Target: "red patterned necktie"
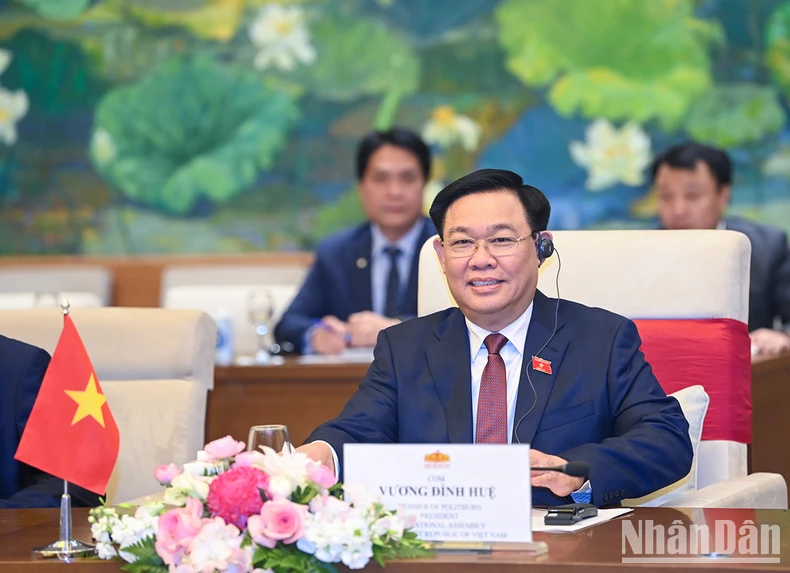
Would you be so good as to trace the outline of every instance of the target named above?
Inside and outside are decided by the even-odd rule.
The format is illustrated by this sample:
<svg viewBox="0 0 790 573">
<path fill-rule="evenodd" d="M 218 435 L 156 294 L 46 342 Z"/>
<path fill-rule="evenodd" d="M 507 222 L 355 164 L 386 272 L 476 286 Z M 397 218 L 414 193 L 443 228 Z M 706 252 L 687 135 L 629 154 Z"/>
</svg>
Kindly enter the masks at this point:
<svg viewBox="0 0 790 573">
<path fill-rule="evenodd" d="M 507 390 L 506 369 L 504 361 L 499 353 L 508 341 L 504 335 L 496 333 L 487 336 L 484 343 L 488 351 L 488 361 L 483 371 L 478 400 L 476 431 L 476 443 L 490 443 L 507 444 Z"/>
</svg>

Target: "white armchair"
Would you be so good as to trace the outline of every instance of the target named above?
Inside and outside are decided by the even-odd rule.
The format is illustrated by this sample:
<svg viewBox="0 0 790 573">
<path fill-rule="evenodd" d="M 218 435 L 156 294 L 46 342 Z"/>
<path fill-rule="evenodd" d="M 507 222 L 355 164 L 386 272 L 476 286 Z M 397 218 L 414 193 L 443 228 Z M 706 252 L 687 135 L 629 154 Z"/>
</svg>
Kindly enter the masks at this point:
<svg viewBox="0 0 790 573">
<path fill-rule="evenodd" d="M 236 355 L 254 355 L 257 349 L 257 343 L 247 311 L 247 298 L 253 290 L 265 290 L 272 296 L 274 304 L 272 330 L 297 293 L 308 270 L 308 266 L 261 264 L 243 265 L 221 265 L 175 266 L 166 268 L 163 272 L 160 306 L 164 308 L 193 309 L 202 310 L 217 319 L 222 312 L 232 320 Z"/>
<path fill-rule="evenodd" d="M 85 265 L 15 265 L 13 266 L 0 266 L 0 309 L 19 309 L 41 307 L 58 307 L 63 298 L 67 298 L 74 308 L 81 308 L 110 306 L 113 283 L 111 271 L 106 267 Z"/>
<path fill-rule="evenodd" d="M 676 507 L 732 507 L 787 508 L 787 485 L 780 474 L 747 474 L 747 446 L 751 438 L 751 377 L 748 336 L 745 327 L 748 315 L 750 243 L 745 235 L 731 231 L 704 231 L 559 231 L 552 233 L 559 257 L 555 254 L 542 265 L 537 286 L 546 296 L 557 297 L 557 273 L 561 261 L 559 284 L 561 298 L 610 310 L 634 320 L 643 339 L 643 349 L 663 388 L 677 397 L 690 423 L 690 434 L 696 451 L 690 476 L 654 495 L 626 502 L 631 505 L 666 505 Z M 417 314 L 423 315 L 456 305 L 448 288 L 430 240 L 421 249 Z M 721 376 L 707 377 L 706 365 L 728 362 Z M 706 342 L 729 345 L 721 355 L 711 356 Z M 673 367 L 686 361 L 690 368 Z"/>
<path fill-rule="evenodd" d="M 199 311 L 125 308 L 73 309 L 71 315 L 93 365 L 120 433 L 120 454 L 108 488 L 107 501 L 111 504 L 138 498 L 161 489 L 152 473 L 158 465 L 173 462 L 179 464 L 191 461 L 204 444 L 204 435 L 207 394 L 213 387 L 214 357 L 216 326 L 209 316 Z M 62 330 L 63 320 L 59 309 L 29 309 L 25 310 L 0 310 L 0 334 L 43 348 L 52 354 Z"/>
</svg>

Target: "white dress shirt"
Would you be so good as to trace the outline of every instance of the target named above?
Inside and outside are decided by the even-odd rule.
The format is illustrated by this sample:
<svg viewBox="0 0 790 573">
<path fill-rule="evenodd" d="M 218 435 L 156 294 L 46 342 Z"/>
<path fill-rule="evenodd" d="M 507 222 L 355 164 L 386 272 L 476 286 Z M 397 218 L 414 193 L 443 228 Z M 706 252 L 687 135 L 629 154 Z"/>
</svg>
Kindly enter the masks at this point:
<svg viewBox="0 0 790 573">
<path fill-rule="evenodd" d="M 418 244 L 424 222 L 421 217 L 397 242 L 390 242 L 376 224 L 371 224 L 371 258 L 370 262 L 371 282 L 371 300 L 373 312 L 381 315 L 385 315 L 387 283 L 390 271 L 390 257 L 384 252 L 385 248 L 390 246 L 399 248 L 401 253 L 397 260 L 400 283 L 400 295 L 402 300 L 407 289 L 410 276 L 413 257 L 417 249 L 423 245 Z"/>
</svg>

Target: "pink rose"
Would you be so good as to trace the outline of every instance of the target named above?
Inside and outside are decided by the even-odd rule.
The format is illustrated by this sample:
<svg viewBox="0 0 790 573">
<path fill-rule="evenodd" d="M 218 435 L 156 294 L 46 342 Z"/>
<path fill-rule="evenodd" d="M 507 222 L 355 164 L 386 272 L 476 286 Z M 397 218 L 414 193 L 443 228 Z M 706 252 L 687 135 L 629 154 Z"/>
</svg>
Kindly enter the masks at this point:
<svg viewBox="0 0 790 573">
<path fill-rule="evenodd" d="M 288 500 L 282 499 L 274 501 L 268 501 L 263 504 L 260 514 L 250 517 L 248 521 L 248 530 L 253 540 L 260 545 L 269 548 L 274 548 L 278 540 L 288 544 L 294 543 L 304 535 L 304 522 L 308 510 L 307 506 L 296 504 Z"/>
<path fill-rule="evenodd" d="M 178 467 L 173 463 L 158 466 L 154 472 L 155 478 L 162 485 L 169 485 L 175 477 L 181 473 Z"/>
<path fill-rule="evenodd" d="M 173 509 L 166 512 L 159 517 L 155 546 L 157 553 L 167 565 L 178 565 L 191 541 L 198 534 L 202 525 L 201 520 L 203 512 L 203 505 L 198 499 L 188 498 L 186 502 L 186 507 Z"/>
<path fill-rule="evenodd" d="M 210 485 L 207 501 L 207 506 L 213 516 L 220 516 L 227 524 L 232 524 L 243 530 L 249 517 L 258 513 L 261 509 L 263 502 L 261 490 L 266 491 L 269 479 L 267 474 L 257 468 L 237 466 L 219 475 Z"/>
<path fill-rule="evenodd" d="M 234 459 L 234 467 L 255 467 L 259 466 L 264 456 L 261 452 L 253 451 L 245 451 L 236 455 Z"/>
<path fill-rule="evenodd" d="M 310 463 L 307 468 L 307 477 L 313 482 L 324 488 L 330 488 L 336 484 L 338 480 L 333 471 L 326 466 L 320 463 Z"/>
<path fill-rule="evenodd" d="M 204 446 L 204 451 L 209 459 L 202 461 L 215 461 L 232 457 L 245 449 L 245 442 L 237 441 L 230 436 L 215 440 Z"/>
</svg>

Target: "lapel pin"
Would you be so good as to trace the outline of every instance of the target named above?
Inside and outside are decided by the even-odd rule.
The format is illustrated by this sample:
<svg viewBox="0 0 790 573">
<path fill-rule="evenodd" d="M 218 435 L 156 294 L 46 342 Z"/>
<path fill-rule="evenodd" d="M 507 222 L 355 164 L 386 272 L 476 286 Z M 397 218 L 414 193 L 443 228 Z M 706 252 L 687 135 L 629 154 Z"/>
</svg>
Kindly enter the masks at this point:
<svg viewBox="0 0 790 573">
<path fill-rule="evenodd" d="M 552 374 L 551 362 L 547 360 L 534 356 L 532 358 L 532 366 L 534 370 L 547 374 Z"/>
<path fill-rule="evenodd" d="M 360 269 L 364 269 L 367 265 L 367 260 L 364 258 L 358 258 L 356 262 L 356 266 Z"/>
</svg>

